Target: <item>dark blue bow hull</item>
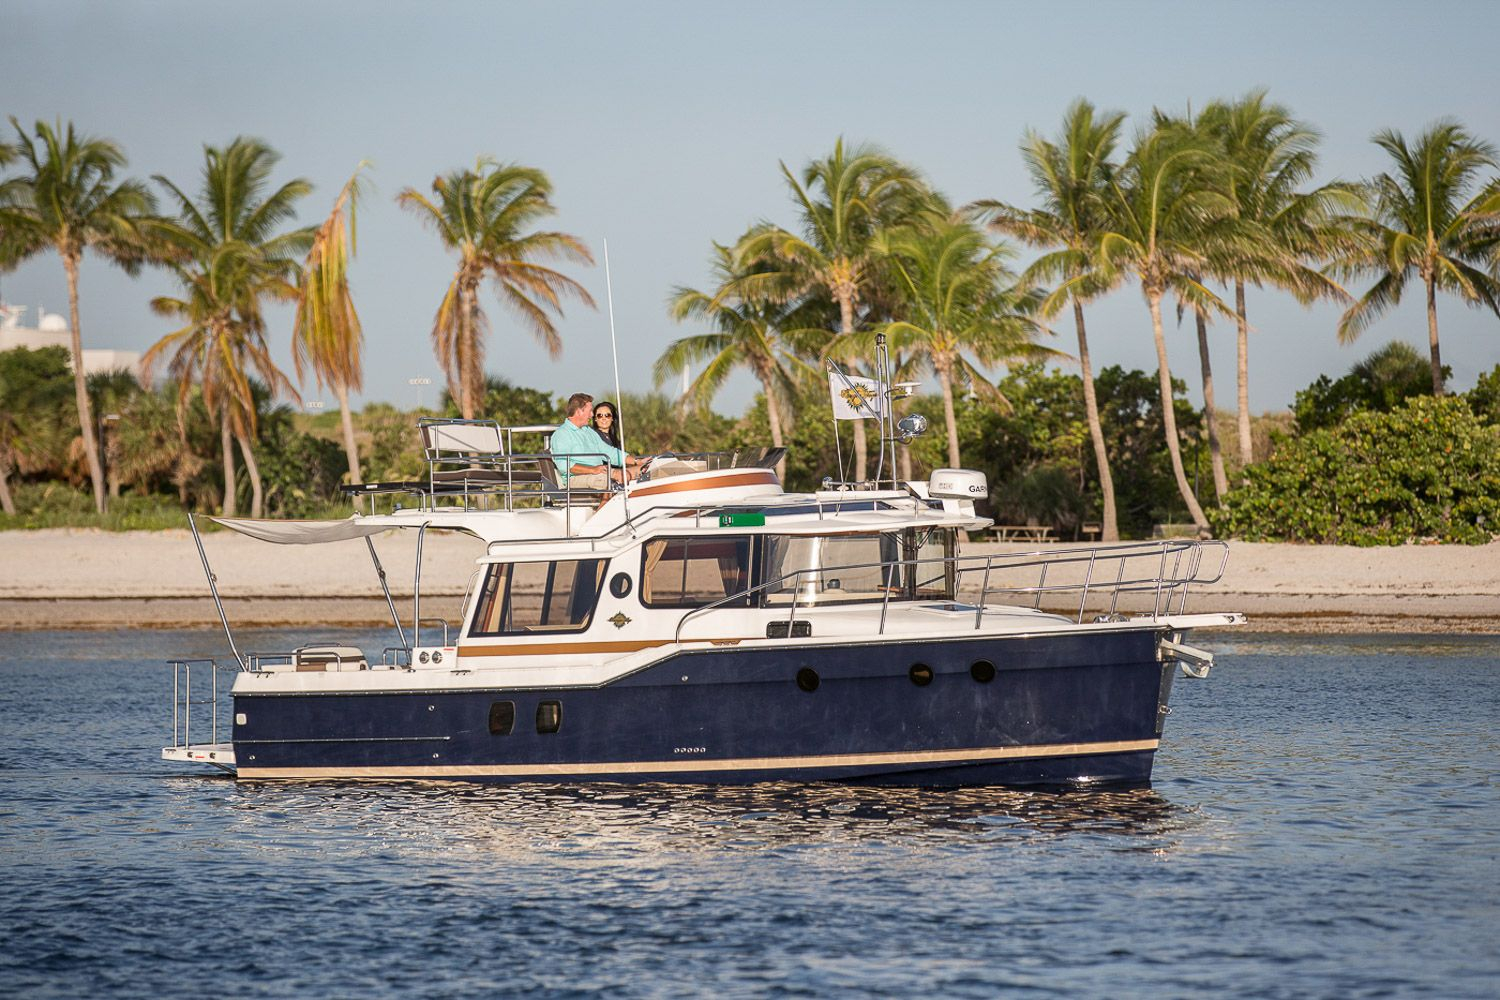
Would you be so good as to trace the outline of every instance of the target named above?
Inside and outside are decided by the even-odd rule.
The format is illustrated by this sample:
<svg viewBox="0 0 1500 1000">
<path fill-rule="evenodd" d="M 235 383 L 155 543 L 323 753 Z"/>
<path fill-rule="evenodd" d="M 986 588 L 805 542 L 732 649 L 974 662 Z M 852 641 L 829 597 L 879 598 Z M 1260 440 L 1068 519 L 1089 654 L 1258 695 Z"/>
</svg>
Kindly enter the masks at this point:
<svg viewBox="0 0 1500 1000">
<path fill-rule="evenodd" d="M 391 778 L 436 780 L 745 783 L 773 780 L 829 780 L 871 784 L 941 786 L 981 784 L 1030 786 L 1146 784 L 1165 717 L 1174 666 L 1157 660 L 1157 630 L 1135 630 L 832 646 L 726 647 L 682 652 L 601 687 L 545 689 L 475 688 L 372 693 L 270 694 L 236 692 L 234 746 L 241 778 Z"/>
</svg>

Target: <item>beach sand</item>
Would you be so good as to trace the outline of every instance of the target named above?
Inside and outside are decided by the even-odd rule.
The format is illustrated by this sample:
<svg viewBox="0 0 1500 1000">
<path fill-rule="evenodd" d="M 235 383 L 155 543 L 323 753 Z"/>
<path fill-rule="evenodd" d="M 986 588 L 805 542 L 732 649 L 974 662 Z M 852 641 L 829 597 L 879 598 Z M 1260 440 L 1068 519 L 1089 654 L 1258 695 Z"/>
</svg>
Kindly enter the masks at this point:
<svg viewBox="0 0 1500 1000">
<path fill-rule="evenodd" d="M 1231 542 L 1223 580 L 1191 591 L 1188 612 L 1239 611 L 1249 615 L 1251 630 L 1283 632 L 1458 632 L 1500 634 L 1500 541 L 1484 546 L 1413 546 L 1369 548 Z M 36 629 L 219 626 L 197 549 L 188 531 L 110 533 L 92 530 L 0 531 L 0 629 Z M 276 546 L 223 531 L 203 537 L 231 625 L 388 625 L 390 616 L 365 545 L 358 541 L 315 546 Z M 421 615 L 455 622 L 482 543 L 464 536 L 435 533 L 424 540 Z M 403 532 L 375 538 L 402 622 L 411 620 L 415 533 Z M 963 554 L 1025 551 L 1023 546 L 971 542 Z M 1063 611 L 1076 597 L 1043 604 Z M 964 593 L 978 592 L 977 580 Z"/>
</svg>

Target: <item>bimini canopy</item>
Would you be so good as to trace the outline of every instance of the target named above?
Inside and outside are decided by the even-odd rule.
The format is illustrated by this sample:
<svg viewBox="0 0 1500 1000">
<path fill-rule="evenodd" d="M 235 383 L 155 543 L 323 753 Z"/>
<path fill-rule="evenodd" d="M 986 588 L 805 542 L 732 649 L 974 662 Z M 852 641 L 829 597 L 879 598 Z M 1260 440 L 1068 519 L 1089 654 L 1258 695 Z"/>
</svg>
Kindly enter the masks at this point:
<svg viewBox="0 0 1500 1000">
<path fill-rule="evenodd" d="M 368 523 L 362 519 L 353 518 L 339 521 L 293 520 L 211 517 L 212 521 L 239 533 L 264 541 L 282 544 L 315 544 L 356 539 L 380 533 L 394 527 L 389 523 Z"/>
</svg>

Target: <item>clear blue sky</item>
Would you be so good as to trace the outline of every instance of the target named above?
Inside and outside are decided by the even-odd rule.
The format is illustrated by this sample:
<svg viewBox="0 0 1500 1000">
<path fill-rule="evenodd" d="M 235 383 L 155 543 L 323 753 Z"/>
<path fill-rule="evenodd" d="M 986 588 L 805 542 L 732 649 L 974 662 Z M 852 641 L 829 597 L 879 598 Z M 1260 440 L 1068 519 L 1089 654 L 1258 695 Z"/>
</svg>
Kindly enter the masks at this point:
<svg viewBox="0 0 1500 1000">
<path fill-rule="evenodd" d="M 437 240 L 392 203 L 395 193 L 487 155 L 543 168 L 556 184 L 557 228 L 582 236 L 598 253 L 609 239 L 625 389 L 648 389 L 651 363 L 670 340 L 692 331 L 669 321 L 663 305 L 674 285 L 703 285 L 710 241 L 730 241 L 757 219 L 794 222 L 777 160 L 795 167 L 830 150 L 836 136 L 876 142 L 922 170 L 957 203 L 988 196 L 1024 203 L 1032 196 L 1016 147 L 1027 126 L 1052 134 L 1068 102 L 1081 95 L 1142 120 L 1154 106 L 1177 109 L 1262 86 L 1323 132 L 1322 179 L 1355 178 L 1386 167 L 1368 136 L 1383 126 L 1414 134 L 1440 116 L 1455 116 L 1482 137 L 1500 143 L 1500 75 L 1494 52 L 1500 5 L 1485 3 L 753 3 L 223 3 L 0 0 L 0 65 L 6 78 L 2 110 L 28 123 L 58 117 L 124 145 L 133 175 L 164 174 L 193 189 L 206 143 L 220 145 L 243 133 L 264 138 L 284 154 L 279 177 L 306 176 L 318 186 L 303 219 L 317 221 L 359 159 L 373 160 L 375 194 L 362 211 L 353 283 L 368 339 L 365 398 L 412 404 L 411 376 L 439 377 L 429 344 L 430 322 L 452 269 Z M 1278 410 L 1320 373 L 1337 374 L 1391 338 L 1427 344 L 1418 290 L 1403 305 L 1350 348 L 1335 342 L 1336 307 L 1303 309 L 1277 292 L 1250 293 L 1252 407 Z M 611 384 L 603 268 L 574 270 L 602 303 L 599 313 L 573 306 L 561 326 L 567 351 L 555 364 L 488 294 L 490 371 L 559 393 Z M 85 265 L 81 285 L 85 345 L 143 350 L 167 329 L 146 304 L 171 286 L 160 273 L 132 279 L 96 261 Z M 1123 290 L 1091 310 L 1095 362 L 1155 370 L 1148 315 L 1137 291 Z M 1462 389 L 1500 361 L 1500 321 L 1445 297 L 1438 304 L 1445 359 Z M 65 313 L 65 283 L 56 257 L 41 257 L 0 280 L 7 301 Z M 1212 329 L 1219 404 L 1233 405 L 1234 350 L 1231 326 Z M 1171 334 L 1171 366 L 1198 391 L 1195 339 L 1188 328 Z M 272 314 L 276 354 L 289 365 L 289 313 Z M 752 391 L 740 380 L 718 402 L 736 412 Z M 1056 347 L 1073 350 L 1071 322 L 1060 324 Z"/>
</svg>

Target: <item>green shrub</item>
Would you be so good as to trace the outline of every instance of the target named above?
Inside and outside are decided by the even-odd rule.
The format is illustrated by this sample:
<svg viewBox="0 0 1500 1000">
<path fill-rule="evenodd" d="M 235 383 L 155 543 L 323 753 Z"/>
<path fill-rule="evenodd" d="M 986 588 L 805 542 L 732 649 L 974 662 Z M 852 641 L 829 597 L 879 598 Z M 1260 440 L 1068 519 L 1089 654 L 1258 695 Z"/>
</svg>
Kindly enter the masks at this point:
<svg viewBox="0 0 1500 1000">
<path fill-rule="evenodd" d="M 0 516 L 0 529 L 24 530 L 54 528 L 95 528 L 113 531 L 178 529 L 187 527 L 186 511 L 171 498 L 154 495 L 124 495 L 110 499 L 107 514 L 96 514 L 91 493 L 60 482 L 51 481 L 39 483 L 20 483 L 13 488 L 17 514 L 13 517 Z"/>
<path fill-rule="evenodd" d="M 1291 541 L 1361 545 L 1392 545 L 1418 540 L 1479 544 L 1489 541 L 1500 524 L 1500 427 L 1483 424 L 1461 397 L 1415 397 L 1390 412 L 1358 412 L 1338 426 L 1314 431 L 1284 443 L 1271 458 L 1248 469 L 1249 484 L 1230 492 L 1223 507 L 1209 514 L 1216 534 L 1252 541 Z"/>
</svg>

